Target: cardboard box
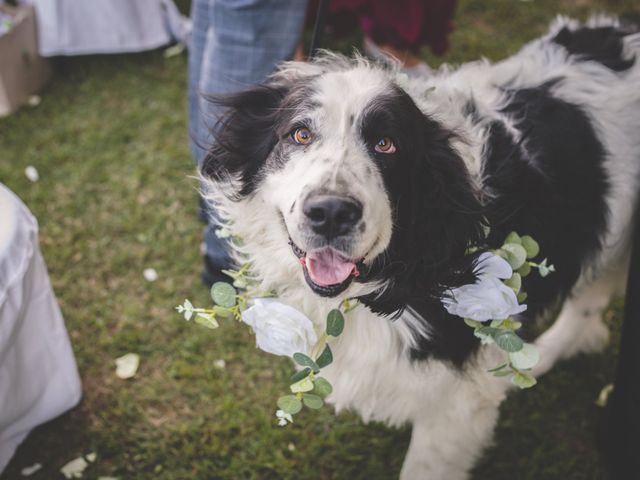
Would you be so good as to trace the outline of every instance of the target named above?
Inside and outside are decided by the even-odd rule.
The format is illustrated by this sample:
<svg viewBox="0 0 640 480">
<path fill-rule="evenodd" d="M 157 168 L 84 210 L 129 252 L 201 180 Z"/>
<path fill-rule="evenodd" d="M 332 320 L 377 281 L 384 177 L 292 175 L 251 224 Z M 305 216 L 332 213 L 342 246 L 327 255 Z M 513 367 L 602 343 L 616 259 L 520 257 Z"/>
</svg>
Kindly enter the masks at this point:
<svg viewBox="0 0 640 480">
<path fill-rule="evenodd" d="M 38 54 L 37 27 L 34 7 L 30 5 L 22 5 L 15 8 L 0 4 L 0 11 L 13 17 L 13 28 L 6 33 L 0 36 L 0 116 L 5 116 L 13 112 L 26 103 L 29 97 L 45 85 L 50 78 L 51 72 L 49 61 Z"/>
</svg>

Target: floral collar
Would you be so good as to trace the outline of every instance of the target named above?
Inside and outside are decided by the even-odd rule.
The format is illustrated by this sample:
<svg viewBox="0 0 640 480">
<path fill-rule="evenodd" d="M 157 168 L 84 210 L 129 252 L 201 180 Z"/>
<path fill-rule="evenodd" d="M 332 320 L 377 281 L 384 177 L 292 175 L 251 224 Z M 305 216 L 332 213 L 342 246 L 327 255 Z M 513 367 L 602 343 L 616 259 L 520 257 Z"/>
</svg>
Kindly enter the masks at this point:
<svg viewBox="0 0 640 480">
<path fill-rule="evenodd" d="M 218 282 L 211 287 L 211 294 L 214 306 L 208 309 L 194 307 L 188 299 L 176 308 L 185 318 L 214 329 L 219 327 L 218 319 L 234 318 L 250 326 L 255 333 L 257 346 L 264 351 L 275 355 L 291 357 L 300 367 L 291 377 L 288 394 L 277 399 L 276 420 L 281 427 L 293 422 L 293 416 L 300 412 L 304 406 L 311 409 L 322 408 L 325 399 L 332 391 L 332 385 L 320 375 L 321 370 L 333 362 L 333 354 L 328 342 L 333 337 L 338 337 L 344 329 L 345 315 L 358 306 L 357 302 L 346 300 L 327 314 L 325 331 L 318 337 L 312 322 L 304 313 L 274 298 L 275 292 L 259 291 L 257 281 L 249 276 L 250 264 L 245 264 L 239 271 L 224 271 L 234 280 L 233 284 Z M 539 360 L 539 354 L 533 345 L 523 341 L 516 333 L 522 324 L 512 317 L 526 311 L 526 293 L 522 291 L 522 279 L 536 269 L 543 278 L 556 269 L 544 259 L 539 264 L 532 261 L 541 252 L 534 238 L 511 232 L 499 249 L 482 253 L 477 258 L 474 269 L 476 282 L 451 289 L 440 301 L 449 314 L 462 318 L 484 345 L 494 345 L 505 354 L 505 362 L 488 371 L 499 377 L 510 377 L 511 382 L 521 388 L 533 387 L 537 382 L 530 372 Z"/>
</svg>

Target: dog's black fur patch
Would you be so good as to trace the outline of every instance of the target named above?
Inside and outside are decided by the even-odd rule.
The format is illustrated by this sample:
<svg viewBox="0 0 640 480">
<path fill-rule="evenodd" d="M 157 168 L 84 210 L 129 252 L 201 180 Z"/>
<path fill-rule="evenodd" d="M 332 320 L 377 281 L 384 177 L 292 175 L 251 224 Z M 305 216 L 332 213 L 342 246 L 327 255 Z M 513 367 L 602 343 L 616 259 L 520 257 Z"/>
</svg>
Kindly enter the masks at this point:
<svg viewBox="0 0 640 480">
<path fill-rule="evenodd" d="M 420 339 L 420 348 L 412 352 L 414 358 L 437 357 L 461 365 L 478 343 L 472 332 L 463 322 L 450 318 L 439 301 L 448 289 L 474 281 L 473 268 L 474 257 L 465 255 L 468 247 L 479 244 L 483 238 L 482 219 L 483 211 L 463 161 L 449 144 L 455 134 L 421 112 L 406 93 L 397 88 L 394 95 L 379 99 L 365 111 L 361 123 L 362 137 L 370 148 L 373 159 L 379 165 L 394 213 L 392 238 L 388 249 L 374 261 L 369 272 L 363 276 L 362 281 L 379 280 L 388 283 L 388 287 L 380 292 L 359 299 L 373 311 L 385 315 L 397 316 L 407 306 L 411 306 L 422 318 L 428 318 L 430 337 Z M 395 154 L 379 154 L 373 150 L 376 140 L 383 136 L 390 136 L 398 148 Z"/>
<path fill-rule="evenodd" d="M 437 358 L 461 366 L 477 348 L 478 342 L 469 327 L 446 312 L 437 299 L 449 288 L 473 281 L 470 262 L 475 258 L 464 255 L 467 245 L 483 243 L 478 231 L 484 214 L 492 228 L 485 246 L 498 249 L 509 232 L 514 231 L 533 236 L 540 244 L 542 253 L 556 268 L 556 272 L 542 280 L 535 270 L 523 281 L 528 295 L 526 317 L 533 318 L 561 295 L 567 294 L 579 276 L 583 263 L 598 250 L 607 223 L 607 211 L 604 199 L 608 186 L 603 164 L 605 152 L 587 116 L 579 107 L 554 97 L 551 92 L 554 81 L 535 88 L 511 91 L 504 112 L 512 118 L 522 137 L 521 142 L 515 142 L 503 123 L 494 120 L 489 126 L 489 134 L 484 153 L 486 186 L 491 195 L 483 207 L 467 196 L 473 189 L 468 180 L 454 174 L 466 171 L 449 145 L 451 135 L 401 97 L 385 105 L 381 116 L 372 115 L 370 122 L 378 126 L 385 125 L 384 116 L 388 116 L 411 139 L 405 144 L 400 136 L 400 148 L 409 147 L 393 161 L 393 166 L 386 165 L 383 174 L 397 217 L 393 220 L 396 226 L 389 250 L 374 263 L 375 278 L 391 280 L 391 286 L 380 296 L 371 296 L 360 299 L 375 312 L 388 315 L 409 304 L 428 324 L 429 337 L 420 337 L 418 348 L 411 351 L 414 359 Z M 466 112 L 477 121 L 481 120 L 473 108 Z M 455 172 L 438 170 L 444 166 L 454 168 Z"/>
<path fill-rule="evenodd" d="M 516 143 L 502 123 L 491 122 L 485 152 L 485 185 L 493 196 L 486 206 L 486 215 L 491 226 L 489 245 L 498 247 L 510 231 L 531 236 L 539 242 L 542 255 L 555 265 L 556 272 L 542 279 L 535 270 L 523 281 L 524 289 L 528 294 L 526 315 L 533 317 L 561 295 L 567 294 L 577 279 L 586 260 L 599 249 L 602 236 L 605 232 L 608 214 L 604 198 L 608 189 L 608 179 L 603 167 L 605 152 L 587 115 L 577 106 L 554 97 L 551 93 L 554 81 L 538 87 L 510 92 L 510 101 L 503 111 L 513 119 L 523 139 Z"/>
<path fill-rule="evenodd" d="M 614 71 L 623 71 L 632 67 L 635 59 L 625 59 L 623 56 L 623 38 L 631 32 L 622 29 L 611 27 L 582 27 L 574 30 L 564 27 L 555 36 L 552 41 L 564 47 L 571 55 L 575 55 L 582 60 L 594 61 L 598 62 Z"/>
<path fill-rule="evenodd" d="M 276 126 L 280 119 L 278 108 L 287 92 L 286 88 L 260 85 L 248 90 L 224 96 L 209 97 L 209 101 L 225 109 L 215 128 L 216 140 L 207 154 L 201 168 L 202 174 L 218 182 L 224 182 L 232 178 L 238 178 L 241 185 L 237 192 L 226 192 L 233 196 L 241 197 L 250 194 L 255 188 L 258 182 L 260 169 L 278 141 Z"/>
</svg>

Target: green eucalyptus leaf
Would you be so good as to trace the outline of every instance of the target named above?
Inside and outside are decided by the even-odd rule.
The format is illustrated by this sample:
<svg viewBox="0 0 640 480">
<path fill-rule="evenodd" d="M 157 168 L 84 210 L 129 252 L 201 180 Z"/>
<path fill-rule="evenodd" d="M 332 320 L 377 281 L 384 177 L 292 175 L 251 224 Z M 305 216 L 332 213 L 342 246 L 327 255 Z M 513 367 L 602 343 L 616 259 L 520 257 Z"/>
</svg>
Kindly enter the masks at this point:
<svg viewBox="0 0 640 480">
<path fill-rule="evenodd" d="M 464 318 L 464 322 L 469 326 L 475 328 L 482 328 L 483 326 L 483 324 L 481 322 L 467 318 Z"/>
<path fill-rule="evenodd" d="M 533 387 L 537 383 L 536 379 L 532 376 L 528 374 L 519 371 L 515 371 L 511 380 L 513 384 L 523 389 Z"/>
<path fill-rule="evenodd" d="M 527 262 L 525 262 L 518 270 L 517 268 L 517 273 L 519 273 L 522 278 L 523 278 L 529 275 L 531 271 L 531 265 Z"/>
<path fill-rule="evenodd" d="M 517 270 L 525 263 L 527 256 L 526 250 L 520 245 L 513 243 L 509 243 L 502 246 L 502 250 L 507 252 L 508 256 L 507 260 L 511 266 L 513 270 Z"/>
<path fill-rule="evenodd" d="M 495 254 L 508 261 L 510 255 L 507 251 L 502 249 L 499 249 L 494 251 Z"/>
<path fill-rule="evenodd" d="M 292 393 L 308 392 L 313 390 L 314 386 L 313 381 L 308 377 L 306 377 L 293 384 L 289 386 Z"/>
<path fill-rule="evenodd" d="M 521 288 L 522 284 L 522 280 L 520 274 L 516 272 L 517 273 L 513 273 L 512 277 L 506 280 L 504 280 L 504 284 L 510 287 L 517 294 L 518 294 Z"/>
<path fill-rule="evenodd" d="M 342 332 L 344 328 L 344 316 L 340 311 L 336 309 L 332 309 L 327 316 L 327 320 L 326 333 L 331 336 L 335 337 L 339 336 Z"/>
<path fill-rule="evenodd" d="M 219 325 L 215 318 L 213 314 L 197 313 L 195 319 L 194 318 L 195 323 L 199 324 L 211 329 L 215 329 L 219 327 Z"/>
<path fill-rule="evenodd" d="M 522 349 L 524 344 L 523 340 L 519 337 L 513 332 L 509 330 L 501 330 L 493 336 L 493 338 L 498 347 L 507 352 L 516 352 Z"/>
<path fill-rule="evenodd" d="M 285 395 L 287 396 L 280 397 L 277 401 L 277 406 L 283 411 L 292 415 L 299 413 L 302 408 L 302 402 L 294 395 Z"/>
<path fill-rule="evenodd" d="M 304 367 L 310 367 L 315 373 L 319 372 L 320 368 L 315 361 L 305 354 L 300 352 L 296 352 L 298 353 L 294 353 L 293 358 L 295 362 Z"/>
<path fill-rule="evenodd" d="M 501 331 L 497 328 L 495 328 L 488 326 L 483 326 L 483 327 L 477 330 L 477 332 L 481 334 L 490 336 L 492 337 Z"/>
<path fill-rule="evenodd" d="M 304 393 L 302 397 L 304 405 L 305 405 L 309 408 L 314 409 L 318 409 L 322 407 L 324 403 L 320 396 L 314 394 Z"/>
<path fill-rule="evenodd" d="M 211 295 L 212 299 L 215 304 L 225 308 L 230 308 L 236 305 L 236 298 L 237 292 L 235 288 L 230 284 L 226 282 L 217 282 L 212 285 L 211 290 Z"/>
<path fill-rule="evenodd" d="M 539 353 L 533 344 L 525 343 L 520 351 L 513 352 L 509 353 L 509 358 L 512 365 L 516 368 L 520 370 L 525 370 L 533 368 L 539 361 L 540 357 Z"/>
<path fill-rule="evenodd" d="M 295 383 L 303 379 L 304 378 L 308 377 L 311 371 L 311 368 L 307 367 L 297 372 L 290 377 L 290 380 L 291 384 Z"/>
<path fill-rule="evenodd" d="M 214 314 L 221 317 L 226 318 L 233 314 L 230 308 L 221 307 L 217 305 L 214 305 L 212 311 L 213 309 Z"/>
<path fill-rule="evenodd" d="M 502 328 L 514 331 L 519 329 L 522 325 L 522 323 L 514 320 L 512 319 L 506 319 L 502 324 Z"/>
<path fill-rule="evenodd" d="M 494 343 L 494 337 L 500 330 L 496 328 L 490 327 L 482 327 L 474 331 L 474 335 L 481 340 L 482 344 L 489 344 Z"/>
<path fill-rule="evenodd" d="M 321 353 L 316 360 L 318 367 L 323 368 L 327 366 L 333 362 L 333 357 L 332 352 L 328 344 L 327 344 Z"/>
<path fill-rule="evenodd" d="M 488 370 L 488 372 L 492 373 L 497 372 L 507 367 L 509 363 L 505 363 L 498 366 Z"/>
<path fill-rule="evenodd" d="M 248 285 L 245 279 L 237 279 L 233 281 L 233 286 L 239 289 L 246 289 Z"/>
<path fill-rule="evenodd" d="M 333 389 L 331 384 L 327 380 L 322 377 L 316 377 L 314 383 L 314 388 L 313 392 L 323 398 L 327 396 L 332 393 Z"/>
<path fill-rule="evenodd" d="M 514 231 L 507 235 L 503 244 L 513 243 L 515 244 L 522 245 L 522 241 L 520 236 Z"/>
<path fill-rule="evenodd" d="M 526 250 L 528 260 L 535 257 L 539 254 L 540 250 L 539 244 L 530 236 L 526 235 L 521 238 L 523 248 Z"/>
</svg>

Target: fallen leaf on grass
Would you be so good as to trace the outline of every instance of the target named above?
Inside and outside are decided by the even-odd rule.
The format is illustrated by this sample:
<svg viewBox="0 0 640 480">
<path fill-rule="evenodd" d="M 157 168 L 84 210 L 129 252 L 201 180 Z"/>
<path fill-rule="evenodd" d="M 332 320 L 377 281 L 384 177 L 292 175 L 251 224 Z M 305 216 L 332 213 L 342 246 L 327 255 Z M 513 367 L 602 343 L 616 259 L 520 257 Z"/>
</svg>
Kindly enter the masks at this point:
<svg viewBox="0 0 640 480">
<path fill-rule="evenodd" d="M 595 402 L 596 405 L 600 407 L 606 407 L 610 395 L 613 390 L 614 386 L 613 384 L 607 384 L 606 386 L 602 388 L 596 401 Z"/>
<path fill-rule="evenodd" d="M 138 354 L 132 353 L 128 353 L 116 359 L 116 376 L 122 379 L 127 379 L 131 378 L 136 375 L 139 365 L 140 358 Z"/>
<path fill-rule="evenodd" d="M 143 271 L 143 275 L 146 280 L 150 282 L 153 282 L 157 280 L 158 276 L 158 275 L 157 271 L 153 268 L 148 268 Z"/>
<path fill-rule="evenodd" d="M 30 107 L 34 107 L 38 106 L 41 102 L 41 97 L 37 95 L 31 95 L 28 99 L 28 101 L 27 102 Z"/>
<path fill-rule="evenodd" d="M 82 456 L 70 461 L 62 467 L 60 471 L 67 479 L 82 478 L 84 470 L 89 466 L 89 463 L 93 463 L 96 459 L 96 453 L 89 453 L 88 455 Z"/>
<path fill-rule="evenodd" d="M 185 49 L 185 45 L 180 43 L 176 43 L 178 44 L 172 46 L 165 49 L 163 53 L 164 58 L 170 58 L 174 56 L 180 55 Z"/>
<path fill-rule="evenodd" d="M 32 475 L 38 471 L 43 467 L 40 463 L 36 463 L 32 465 L 27 467 L 26 467 L 21 470 L 21 475 L 27 477 Z"/>
<path fill-rule="evenodd" d="M 24 172 L 26 177 L 32 182 L 37 182 L 39 179 L 39 174 L 37 169 L 33 166 L 30 165 L 26 167 Z"/>
</svg>

